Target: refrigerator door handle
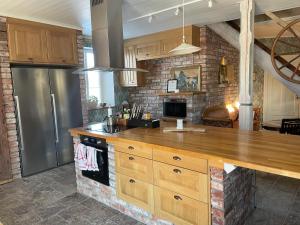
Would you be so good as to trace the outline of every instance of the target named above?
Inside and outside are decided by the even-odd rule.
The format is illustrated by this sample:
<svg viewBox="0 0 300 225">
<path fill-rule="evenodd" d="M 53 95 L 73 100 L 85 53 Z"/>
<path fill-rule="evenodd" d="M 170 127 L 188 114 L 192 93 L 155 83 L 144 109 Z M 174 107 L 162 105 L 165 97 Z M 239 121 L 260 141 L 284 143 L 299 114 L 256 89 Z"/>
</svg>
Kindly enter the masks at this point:
<svg viewBox="0 0 300 225">
<path fill-rule="evenodd" d="M 20 149 L 23 150 L 24 150 L 24 142 L 23 133 L 22 122 L 20 108 L 19 102 L 19 98 L 18 96 L 14 96 L 15 101 L 16 103 L 16 107 L 18 120 L 19 132 L 21 145 Z"/>
<path fill-rule="evenodd" d="M 54 121 L 55 125 L 55 129 L 56 143 L 59 143 L 58 126 L 57 117 L 56 103 L 55 99 L 55 95 L 53 94 L 51 94 L 52 101 L 53 105 Z"/>
</svg>

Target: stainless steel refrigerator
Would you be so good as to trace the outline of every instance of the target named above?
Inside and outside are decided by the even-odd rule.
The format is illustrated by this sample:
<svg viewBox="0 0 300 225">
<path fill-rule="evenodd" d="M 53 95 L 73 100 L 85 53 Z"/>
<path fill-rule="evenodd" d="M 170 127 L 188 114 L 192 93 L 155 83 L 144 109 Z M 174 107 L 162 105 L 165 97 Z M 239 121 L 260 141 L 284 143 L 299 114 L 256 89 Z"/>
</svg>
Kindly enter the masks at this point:
<svg viewBox="0 0 300 225">
<path fill-rule="evenodd" d="M 72 162 L 74 158 L 72 139 L 68 131 L 69 128 L 82 126 L 82 118 L 79 75 L 72 74 L 73 69 L 54 69 L 42 68 L 14 67 L 12 71 L 14 94 L 18 125 L 22 175 L 27 176 L 46 170 L 68 163 Z"/>
</svg>

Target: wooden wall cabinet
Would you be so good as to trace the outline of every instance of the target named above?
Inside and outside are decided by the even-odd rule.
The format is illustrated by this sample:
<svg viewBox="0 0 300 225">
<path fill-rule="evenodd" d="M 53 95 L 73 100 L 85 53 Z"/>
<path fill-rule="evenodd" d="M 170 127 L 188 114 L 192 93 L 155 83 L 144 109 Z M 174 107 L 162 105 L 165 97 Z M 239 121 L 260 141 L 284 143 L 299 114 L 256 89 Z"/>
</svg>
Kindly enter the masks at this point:
<svg viewBox="0 0 300 225">
<path fill-rule="evenodd" d="M 10 18 L 7 21 L 8 38 L 10 57 L 10 61 L 13 63 L 27 63 L 40 64 L 71 65 L 78 65 L 77 46 L 77 32 L 76 30 L 49 25 L 28 21 Z"/>
<path fill-rule="evenodd" d="M 125 71 L 120 73 L 120 85 L 124 87 L 133 87 L 140 86 L 144 85 L 145 81 L 145 77 L 143 73 L 141 73 L 134 71 Z M 128 68 L 136 68 L 141 66 L 141 64 L 137 63 L 136 52 L 136 47 L 134 46 L 130 46 L 126 47 L 125 45 L 124 52 L 124 57 L 125 67 Z"/>
<path fill-rule="evenodd" d="M 162 58 L 170 56 L 169 51 L 176 47 L 182 43 L 182 28 L 174 29 L 152 34 L 136 38 L 126 40 L 124 45 L 134 47 L 136 50 L 136 60 L 138 61 L 154 59 Z M 200 45 L 200 28 L 195 26 L 186 26 L 185 29 L 185 35 L 187 43 L 192 44 L 199 47 Z"/>
<path fill-rule="evenodd" d="M 143 68 L 143 64 L 145 60 L 148 60 L 162 58 L 170 56 L 169 51 L 170 51 L 182 43 L 182 28 L 177 28 L 179 29 L 174 29 L 140 37 L 126 40 L 124 44 L 125 46 L 124 51 L 124 55 L 125 67 L 130 68 Z M 141 86 L 145 84 L 145 74 L 132 71 L 128 71 L 120 73 L 120 85 L 124 87 L 132 87 Z M 187 26 L 185 29 L 185 34 L 187 43 L 192 44 L 196 46 L 200 46 L 200 28 L 193 26 Z"/>
<path fill-rule="evenodd" d="M 152 42 L 145 42 L 144 44 L 142 40 L 141 43 L 136 46 L 136 57 L 138 61 L 142 60 L 146 60 L 151 59 L 160 58 L 160 40 L 155 40 Z"/>
<path fill-rule="evenodd" d="M 34 23 L 23 23 L 19 21 L 15 20 L 8 20 L 8 37 L 10 56 L 10 60 L 14 62 L 23 62 L 34 63 L 32 62 L 41 63 L 47 63 L 47 49 L 46 34 L 45 30 L 41 26 Z"/>
<path fill-rule="evenodd" d="M 50 63 L 69 64 L 76 64 L 78 63 L 77 54 L 77 43 L 76 30 L 69 29 L 63 28 L 51 28 L 46 32 L 47 42 L 48 56 L 48 60 Z"/>
</svg>

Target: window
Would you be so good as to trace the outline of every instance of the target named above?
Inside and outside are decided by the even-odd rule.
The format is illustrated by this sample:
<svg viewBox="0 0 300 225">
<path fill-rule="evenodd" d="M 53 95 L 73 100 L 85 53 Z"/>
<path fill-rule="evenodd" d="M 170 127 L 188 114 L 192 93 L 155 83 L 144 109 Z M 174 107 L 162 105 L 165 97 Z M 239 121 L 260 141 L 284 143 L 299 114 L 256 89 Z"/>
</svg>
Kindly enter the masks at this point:
<svg viewBox="0 0 300 225">
<path fill-rule="evenodd" d="M 87 92 L 88 98 L 92 97 L 93 96 L 97 97 L 97 98 L 100 103 L 101 97 L 101 80 L 99 74 L 96 74 L 98 73 L 94 71 L 90 71 L 88 72 L 87 73 L 87 86 L 88 84 Z M 84 52 L 85 60 L 85 67 L 88 68 L 94 67 L 94 56 L 92 48 L 85 48 Z"/>
<path fill-rule="evenodd" d="M 87 73 L 87 97 L 89 98 L 93 96 L 97 98 L 99 103 L 106 103 L 109 105 L 114 106 L 115 104 L 114 93 L 114 74 L 111 72 L 106 72 L 90 71 L 88 72 Z M 91 48 L 84 48 L 84 56 L 85 66 L 86 68 L 90 68 L 94 67 L 94 58 L 93 49 Z"/>
</svg>

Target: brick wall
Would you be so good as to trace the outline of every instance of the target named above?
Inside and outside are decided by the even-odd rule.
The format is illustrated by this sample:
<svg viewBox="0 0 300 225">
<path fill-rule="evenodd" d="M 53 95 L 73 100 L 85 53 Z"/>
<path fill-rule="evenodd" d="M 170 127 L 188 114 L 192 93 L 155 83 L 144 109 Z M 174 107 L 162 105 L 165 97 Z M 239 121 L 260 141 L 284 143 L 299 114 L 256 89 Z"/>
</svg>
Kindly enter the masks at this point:
<svg viewBox="0 0 300 225">
<path fill-rule="evenodd" d="M 4 104 L 5 116 L 6 125 L 8 130 L 8 135 L 9 147 L 11 162 L 13 178 L 14 179 L 21 177 L 20 161 L 19 150 L 19 146 L 17 134 L 17 130 L 15 108 L 14 104 L 13 91 L 13 87 L 11 71 L 9 60 L 8 42 L 7 38 L 6 21 L 6 17 L 0 17 L 0 78 L 2 83 Z M 86 94 L 85 76 L 80 74 L 81 82 L 81 96 L 83 115 L 83 121 L 85 125 L 88 121 L 88 116 L 86 104 Z M 82 33 L 78 30 L 77 42 L 78 50 L 78 54 L 79 64 L 82 65 L 84 64 L 83 46 L 83 40 Z"/>
<path fill-rule="evenodd" d="M 211 181 L 211 201 L 212 225 L 243 225 L 251 212 L 254 208 L 254 191 L 252 185 L 253 181 L 253 177 L 254 171 L 247 169 L 239 167 L 232 172 L 227 175 L 223 169 L 221 169 L 210 167 Z"/>
<path fill-rule="evenodd" d="M 9 61 L 9 56 L 7 36 L 6 27 L 6 18 L 0 16 L 0 73 L 2 84 L 4 99 L 4 104 L 5 118 L 6 124 L 8 131 L 8 137 L 10 154 L 12 170 L 13 178 L 17 178 L 21 177 L 20 162 L 18 143 L 17 137 L 16 122 L 15 110 L 14 106 L 13 91 L 11 71 Z"/>
<path fill-rule="evenodd" d="M 168 80 L 173 78 L 169 71 L 174 67 L 177 67 L 193 65 L 201 65 L 202 69 L 201 77 L 202 79 L 201 89 L 207 93 L 201 97 L 200 96 L 198 101 L 194 101 L 196 105 L 192 105 L 193 112 L 197 110 L 197 114 L 193 114 L 190 112 L 189 118 L 194 121 L 198 121 L 201 114 L 204 108 L 210 105 L 214 105 L 223 104 L 229 102 L 235 102 L 238 98 L 238 79 L 239 57 L 239 52 L 218 35 L 205 26 L 200 28 L 200 45 L 202 50 L 198 53 L 182 56 L 171 57 L 162 59 L 148 60 L 146 65 L 150 73 L 146 75 L 146 85 L 142 87 L 137 87 L 129 88 L 129 101 L 138 103 L 146 106 L 148 103 L 148 110 L 152 113 L 154 117 L 162 117 L 162 104 L 163 98 L 158 96 L 158 94 L 167 89 L 167 80 Z M 229 84 L 218 84 L 218 77 L 220 61 L 223 56 L 225 56 L 229 64 L 233 64 L 235 69 L 235 81 Z M 189 97 L 186 101 L 192 101 Z"/>
<path fill-rule="evenodd" d="M 84 125 L 88 124 L 88 117 L 87 98 L 86 81 L 87 77 L 86 74 L 80 74 L 80 85 L 81 99 L 82 109 L 83 123 Z M 77 40 L 78 54 L 78 58 L 79 64 L 82 68 L 84 65 L 84 50 L 83 52 L 84 44 L 84 37 L 81 31 L 78 31 L 77 34 Z"/>
</svg>

